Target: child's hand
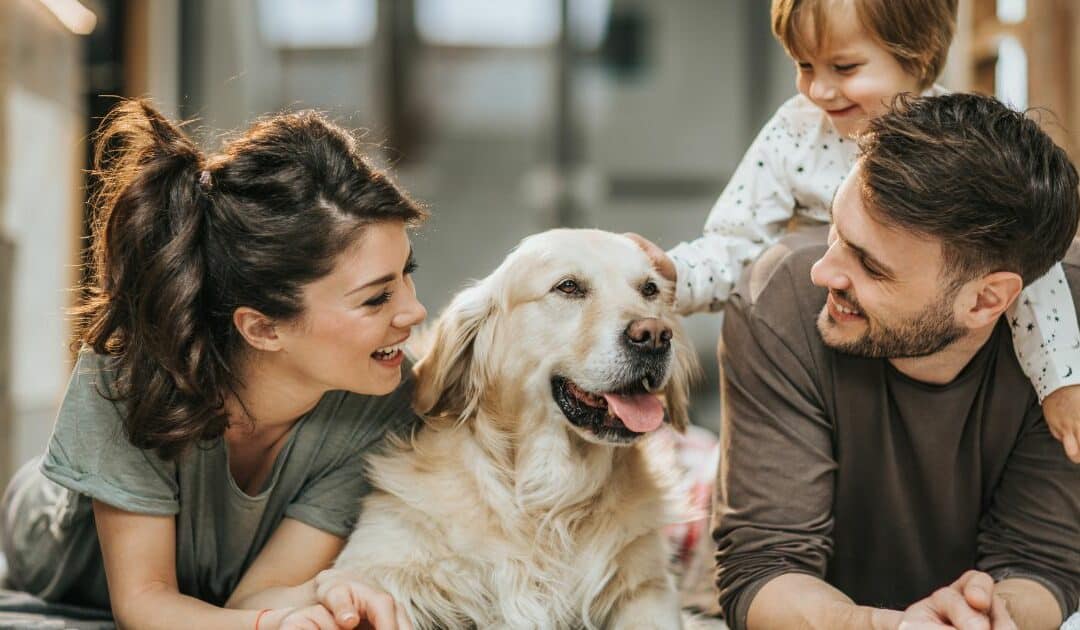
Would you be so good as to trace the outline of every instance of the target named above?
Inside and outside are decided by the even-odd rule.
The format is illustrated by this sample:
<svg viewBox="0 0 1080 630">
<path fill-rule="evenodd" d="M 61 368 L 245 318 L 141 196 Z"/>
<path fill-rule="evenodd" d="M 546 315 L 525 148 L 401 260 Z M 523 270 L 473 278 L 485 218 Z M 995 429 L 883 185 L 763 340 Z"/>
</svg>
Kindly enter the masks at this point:
<svg viewBox="0 0 1080 630">
<path fill-rule="evenodd" d="M 638 245 L 646 254 L 661 276 L 670 281 L 675 281 L 676 277 L 676 269 L 673 261 L 661 248 L 652 242 L 637 234 L 628 232 L 623 234 Z"/>
<path fill-rule="evenodd" d="M 1080 464 L 1080 385 L 1072 385 L 1055 390 L 1043 400 L 1043 409 L 1045 418 L 1054 437 L 1061 441 L 1069 458 L 1075 463 Z"/>
</svg>

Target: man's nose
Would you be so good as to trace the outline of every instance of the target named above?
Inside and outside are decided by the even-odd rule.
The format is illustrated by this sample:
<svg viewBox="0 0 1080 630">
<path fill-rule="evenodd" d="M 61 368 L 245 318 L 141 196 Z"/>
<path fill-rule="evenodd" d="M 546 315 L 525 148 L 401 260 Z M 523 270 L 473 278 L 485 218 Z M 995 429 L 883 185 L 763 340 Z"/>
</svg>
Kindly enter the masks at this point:
<svg viewBox="0 0 1080 630">
<path fill-rule="evenodd" d="M 843 291 L 849 289 L 851 285 L 850 277 L 844 272 L 838 260 L 836 251 L 839 246 L 839 242 L 835 242 L 820 259 L 814 263 L 811 269 L 811 281 L 816 286 Z"/>
<path fill-rule="evenodd" d="M 672 336 L 672 330 L 656 318 L 644 318 L 632 321 L 624 331 L 624 338 L 629 345 L 634 348 L 647 351 L 664 351 L 669 348 Z"/>
</svg>

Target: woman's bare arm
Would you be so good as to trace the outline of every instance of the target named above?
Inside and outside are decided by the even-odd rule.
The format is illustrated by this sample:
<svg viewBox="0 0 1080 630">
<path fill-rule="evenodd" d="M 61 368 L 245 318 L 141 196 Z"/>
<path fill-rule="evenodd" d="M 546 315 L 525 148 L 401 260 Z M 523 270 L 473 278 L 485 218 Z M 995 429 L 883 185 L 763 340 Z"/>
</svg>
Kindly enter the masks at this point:
<svg viewBox="0 0 1080 630">
<path fill-rule="evenodd" d="M 94 500 L 94 516 L 104 562 L 113 613 L 120 628 L 161 629 L 196 627 L 208 630 L 220 629 L 253 628 L 259 611 L 222 609 L 179 592 L 175 564 L 175 517 L 145 515 L 128 512 Z"/>
</svg>

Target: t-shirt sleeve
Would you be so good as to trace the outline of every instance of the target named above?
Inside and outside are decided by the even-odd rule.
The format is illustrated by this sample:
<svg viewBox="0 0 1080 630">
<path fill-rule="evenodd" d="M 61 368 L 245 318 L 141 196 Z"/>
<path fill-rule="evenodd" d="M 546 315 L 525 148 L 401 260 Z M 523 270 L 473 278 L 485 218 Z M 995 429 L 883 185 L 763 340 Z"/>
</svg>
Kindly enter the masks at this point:
<svg viewBox="0 0 1080 630">
<path fill-rule="evenodd" d="M 407 377 L 395 391 L 385 396 L 363 396 L 343 393 L 331 414 L 328 430 L 323 436 L 325 455 L 318 458 L 319 462 L 297 496 L 286 509 L 286 516 L 345 539 L 355 526 L 359 513 L 361 499 L 370 492 L 366 468 L 367 456 L 385 446 L 389 434 L 404 434 L 415 425 L 417 415 L 411 410 L 412 379 Z"/>
<path fill-rule="evenodd" d="M 1031 579 L 1044 585 L 1057 599 L 1064 619 L 1074 612 L 1080 596 L 1080 466 L 1071 463 L 1041 417 L 1039 409 L 1035 407 L 1025 422 L 988 509 L 979 524 L 977 569 L 990 573 L 997 580 L 1013 577 Z"/>
<path fill-rule="evenodd" d="M 744 629 L 751 602 L 765 582 L 783 574 L 801 573 L 823 578 L 832 550 L 832 501 L 836 464 L 832 450 L 832 429 L 810 368 L 811 361 L 802 317 L 790 317 L 783 330 L 769 324 L 759 313 L 780 310 L 783 314 L 799 308 L 794 291 L 790 272 L 781 268 L 767 283 L 768 302 L 753 304 L 746 277 L 726 307 L 722 337 L 722 382 L 724 406 L 718 486 L 713 535 L 717 545 L 717 584 L 727 623 L 735 630 Z M 756 263 L 749 277 L 756 277 L 759 270 L 781 246 L 777 246 Z"/>
<path fill-rule="evenodd" d="M 161 459 L 155 453 L 135 447 L 126 438 L 123 428 L 123 402 L 109 400 L 115 393 L 113 374 L 106 358 L 85 350 L 79 355 L 57 417 L 53 432 L 41 465 L 43 474 L 61 486 L 126 511 L 155 515 L 172 515 L 179 511 L 178 488 L 175 464 Z"/>
</svg>

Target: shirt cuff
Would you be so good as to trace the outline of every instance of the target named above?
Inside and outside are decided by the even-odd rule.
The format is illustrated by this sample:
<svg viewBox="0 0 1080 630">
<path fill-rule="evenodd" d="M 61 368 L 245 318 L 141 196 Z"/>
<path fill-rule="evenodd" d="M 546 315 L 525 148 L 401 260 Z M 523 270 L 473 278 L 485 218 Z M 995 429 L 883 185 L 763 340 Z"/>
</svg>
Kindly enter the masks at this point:
<svg viewBox="0 0 1080 630">
<path fill-rule="evenodd" d="M 1076 602 L 1067 603 L 1065 594 L 1059 585 L 1047 579 L 1043 576 L 1027 570 L 1006 567 L 990 571 L 991 577 L 997 582 L 1012 578 L 1026 579 L 1036 582 L 1048 590 L 1058 603 L 1062 614 L 1062 623 L 1075 611 Z"/>
<path fill-rule="evenodd" d="M 692 276 L 690 267 L 676 254 L 672 254 L 677 250 L 672 250 L 669 254 L 676 268 L 675 289 L 675 301 L 674 308 L 676 312 L 681 315 L 687 315 L 693 312 L 693 305 Z"/>
</svg>

